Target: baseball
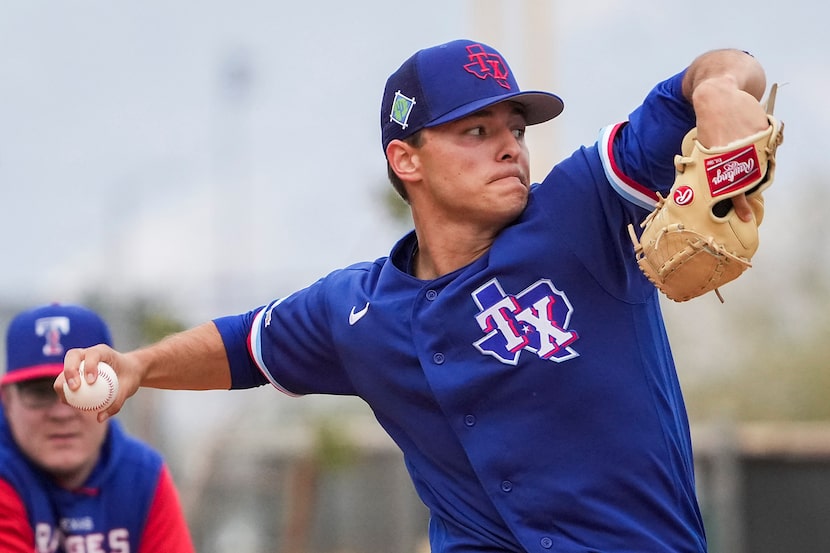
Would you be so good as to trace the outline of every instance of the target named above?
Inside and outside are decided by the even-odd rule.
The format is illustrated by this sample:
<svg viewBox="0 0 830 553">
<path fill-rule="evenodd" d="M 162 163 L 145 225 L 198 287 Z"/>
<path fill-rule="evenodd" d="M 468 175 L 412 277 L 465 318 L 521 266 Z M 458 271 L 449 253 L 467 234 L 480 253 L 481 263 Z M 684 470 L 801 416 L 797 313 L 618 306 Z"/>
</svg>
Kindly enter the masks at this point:
<svg viewBox="0 0 830 553">
<path fill-rule="evenodd" d="M 98 378 L 92 385 L 88 384 L 84 376 L 84 362 L 81 361 L 80 369 L 81 385 L 77 390 L 73 392 L 65 382 L 63 388 L 67 402 L 75 408 L 86 411 L 102 411 L 111 405 L 117 396 L 119 385 L 117 375 L 111 366 L 103 362 L 97 363 Z"/>
</svg>

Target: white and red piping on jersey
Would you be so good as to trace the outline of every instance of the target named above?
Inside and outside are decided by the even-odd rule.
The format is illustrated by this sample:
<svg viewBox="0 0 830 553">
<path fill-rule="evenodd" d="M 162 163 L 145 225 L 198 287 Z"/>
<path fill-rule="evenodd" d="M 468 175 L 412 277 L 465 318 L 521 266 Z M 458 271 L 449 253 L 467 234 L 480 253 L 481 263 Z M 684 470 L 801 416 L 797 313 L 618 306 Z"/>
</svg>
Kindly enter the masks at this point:
<svg viewBox="0 0 830 553">
<path fill-rule="evenodd" d="M 280 385 L 273 377 L 267 369 L 262 355 L 261 340 L 261 327 L 263 318 L 270 317 L 270 311 L 282 302 L 284 298 L 274 302 L 265 308 L 261 309 L 255 316 L 248 337 L 248 348 L 251 355 L 260 371 L 275 388 L 285 394 L 292 397 L 300 397 L 301 395 L 289 391 Z"/>
<path fill-rule="evenodd" d="M 604 172 L 611 185 L 618 194 L 628 201 L 649 211 L 654 209 L 658 200 L 657 193 L 643 186 L 624 174 L 618 166 L 614 158 L 613 143 L 617 133 L 627 122 L 623 122 L 605 127 L 601 131 L 598 143 L 598 147 Z"/>
</svg>

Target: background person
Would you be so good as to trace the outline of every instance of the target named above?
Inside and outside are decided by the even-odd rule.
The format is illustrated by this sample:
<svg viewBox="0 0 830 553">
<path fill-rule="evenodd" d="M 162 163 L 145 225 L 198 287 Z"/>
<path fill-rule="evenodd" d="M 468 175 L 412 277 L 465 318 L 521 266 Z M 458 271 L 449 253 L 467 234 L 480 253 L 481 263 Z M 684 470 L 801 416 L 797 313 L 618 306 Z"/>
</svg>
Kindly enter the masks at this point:
<svg viewBox="0 0 830 553">
<path fill-rule="evenodd" d="M 111 345 L 110 332 L 105 322 L 94 312 L 81 306 L 52 304 L 21 312 L 10 322 L 6 337 L 6 371 L 0 383 L 0 551 L 7 553 L 101 552 L 106 553 L 189 553 L 194 551 L 189 532 L 169 470 L 159 453 L 125 433 L 119 422 L 113 419 L 100 424 L 95 413 L 77 410 L 59 401 L 52 384 L 63 367 L 64 354 L 68 349 L 102 343 Z"/>
</svg>

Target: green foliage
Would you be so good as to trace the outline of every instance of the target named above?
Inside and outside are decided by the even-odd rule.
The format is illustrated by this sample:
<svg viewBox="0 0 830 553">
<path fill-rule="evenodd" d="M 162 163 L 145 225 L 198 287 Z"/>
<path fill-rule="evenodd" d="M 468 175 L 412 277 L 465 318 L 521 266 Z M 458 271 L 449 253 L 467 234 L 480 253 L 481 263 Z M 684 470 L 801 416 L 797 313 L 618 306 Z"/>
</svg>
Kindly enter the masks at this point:
<svg viewBox="0 0 830 553">
<path fill-rule="evenodd" d="M 341 427 L 331 419 L 326 419 L 316 424 L 315 448 L 314 455 L 317 462 L 326 469 L 335 469 L 353 464 L 358 454 L 359 448 L 347 436 Z"/>
<path fill-rule="evenodd" d="M 798 273 L 795 279 L 811 285 L 790 290 L 791 296 L 785 299 L 773 285 L 768 289 L 761 287 L 739 306 L 728 311 L 733 320 L 725 326 L 735 338 L 724 347 L 734 349 L 736 363 L 725 361 L 722 370 L 685 388 L 687 403 L 691 419 L 710 419 L 725 415 L 737 421 L 807 421 L 830 420 L 830 316 L 830 286 L 816 276 L 816 268 L 812 267 Z"/>
<path fill-rule="evenodd" d="M 720 376 L 710 378 L 687 389 L 687 401 L 691 419 L 710 419 L 714 416 L 725 414 L 738 421 L 784 420 L 791 421 L 805 421 L 830 420 L 830 401 L 828 397 L 830 381 L 830 328 L 824 326 L 800 343 L 793 341 L 779 348 L 769 348 L 757 343 L 742 366 L 736 370 Z"/>
<path fill-rule="evenodd" d="M 145 313 L 142 319 L 139 323 L 140 332 L 146 342 L 151 343 L 159 340 L 171 334 L 184 330 L 185 326 L 179 321 L 164 313 Z"/>
<path fill-rule="evenodd" d="M 404 222 L 410 223 L 411 219 L 411 212 L 409 206 L 394 189 L 391 184 L 387 183 L 382 193 L 383 203 L 386 212 L 392 216 L 395 221 Z"/>
<path fill-rule="evenodd" d="M 101 314 L 108 322 L 114 334 L 119 338 L 116 345 L 122 349 L 126 349 L 155 342 L 170 334 L 184 330 L 186 326 L 183 322 L 169 314 L 169 308 L 159 301 L 143 297 L 133 297 L 125 300 L 94 294 L 90 294 L 81 302 Z"/>
</svg>

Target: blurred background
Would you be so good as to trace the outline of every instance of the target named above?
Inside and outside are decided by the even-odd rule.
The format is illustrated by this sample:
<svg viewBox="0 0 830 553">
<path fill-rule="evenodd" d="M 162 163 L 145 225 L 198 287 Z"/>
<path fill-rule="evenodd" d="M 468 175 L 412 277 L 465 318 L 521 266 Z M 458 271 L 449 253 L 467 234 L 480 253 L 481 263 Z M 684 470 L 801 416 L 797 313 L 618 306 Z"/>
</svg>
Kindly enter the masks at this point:
<svg viewBox="0 0 830 553">
<path fill-rule="evenodd" d="M 523 88 L 551 90 L 565 99 L 566 111 L 553 122 L 529 129 L 534 179 L 581 144 L 593 144 L 601 127 L 625 119 L 654 83 L 683 69 L 697 55 L 711 48 L 736 47 L 750 51 L 765 65 L 770 82 L 781 82 L 775 113 L 787 124 L 775 184 L 766 192 L 767 212 L 753 269 L 723 289 L 724 305 L 712 294 L 664 309 L 693 424 L 700 493 L 713 553 L 830 551 L 830 399 L 830 246 L 819 235 L 830 195 L 825 182 L 830 80 L 828 6 L 804 0 L 700 1 L 693 5 L 641 0 L 634 5 L 606 0 L 422 0 L 417 3 L 235 0 L 31 1 L 0 3 L 0 320 L 3 329 L 14 311 L 49 301 L 85 303 L 101 311 L 112 323 L 117 347 L 127 349 L 223 314 L 244 312 L 308 284 L 334 268 L 384 255 L 411 224 L 389 189 L 379 135 L 379 104 L 386 77 L 416 50 L 463 36 L 487 42 L 502 51 Z M 427 516 L 415 497 L 398 454 L 361 402 L 343 398 L 289 398 L 266 388 L 252 391 L 195 393 L 142 390 L 120 415 L 129 428 L 164 451 L 180 487 L 200 553 L 358 553 L 423 552 Z"/>
</svg>

